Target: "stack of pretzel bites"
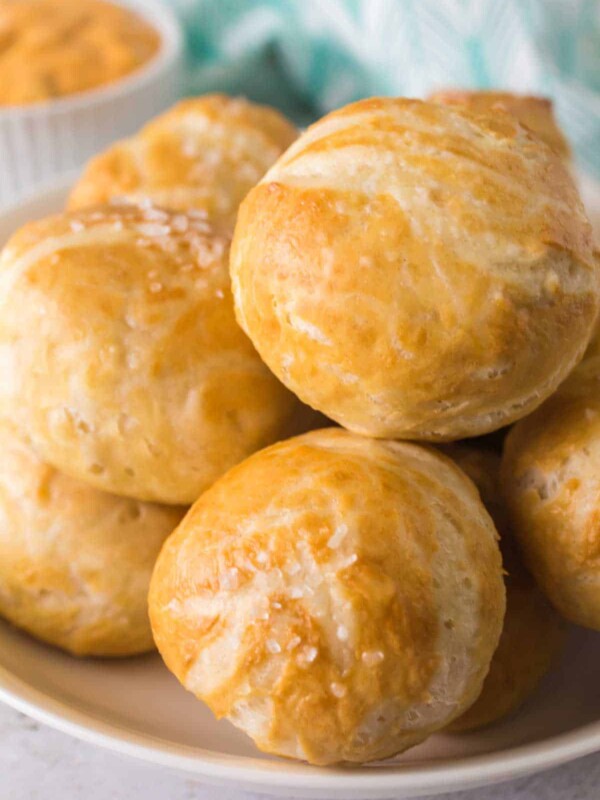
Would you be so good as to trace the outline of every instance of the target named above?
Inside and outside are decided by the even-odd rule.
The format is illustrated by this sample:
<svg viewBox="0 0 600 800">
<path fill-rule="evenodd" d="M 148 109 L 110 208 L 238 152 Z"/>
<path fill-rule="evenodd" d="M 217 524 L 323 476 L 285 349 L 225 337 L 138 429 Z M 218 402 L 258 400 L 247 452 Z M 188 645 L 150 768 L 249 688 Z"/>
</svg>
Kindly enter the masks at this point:
<svg viewBox="0 0 600 800">
<path fill-rule="evenodd" d="M 218 95 L 181 103 L 130 140 L 118 144 L 92 163 L 70 199 L 70 211 L 28 224 L 9 240 L 0 258 L 0 429 L 0 614 L 42 639 L 79 654 L 125 655 L 154 648 L 147 611 L 148 583 L 160 546 L 182 518 L 186 507 L 226 470 L 259 448 L 306 428 L 310 415 L 268 370 L 235 320 L 227 268 L 235 206 L 297 134 L 295 128 L 275 111 Z M 115 188 L 114 196 L 102 192 L 109 181 Z"/>
<path fill-rule="evenodd" d="M 600 630 L 600 424 L 600 360 L 594 334 L 600 303 L 600 274 L 590 227 L 567 164 L 568 151 L 547 101 L 496 94 L 444 93 L 427 102 L 397 98 L 363 100 L 328 115 L 300 135 L 277 112 L 218 95 L 187 101 L 92 161 L 71 193 L 68 212 L 24 227 L 6 245 L 0 264 L 0 415 L 9 444 L 0 455 L 0 613 L 35 635 L 77 653 L 127 654 L 151 647 L 151 633 L 166 664 L 188 690 L 243 730 L 265 751 L 322 765 L 378 760 L 398 754 L 439 730 L 473 730 L 514 712 L 527 699 L 562 648 L 566 620 Z M 144 612 L 148 585 L 151 632 Z"/>
</svg>

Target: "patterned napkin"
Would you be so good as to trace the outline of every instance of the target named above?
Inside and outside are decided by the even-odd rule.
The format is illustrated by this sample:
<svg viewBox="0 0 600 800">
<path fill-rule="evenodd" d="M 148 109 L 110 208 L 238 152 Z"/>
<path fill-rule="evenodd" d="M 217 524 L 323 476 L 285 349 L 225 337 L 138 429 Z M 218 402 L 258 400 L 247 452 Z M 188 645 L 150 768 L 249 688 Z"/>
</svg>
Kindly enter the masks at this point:
<svg viewBox="0 0 600 800">
<path fill-rule="evenodd" d="M 553 97 L 559 119 L 567 133 L 583 169 L 600 179 L 600 1 L 594 0 L 167 0 L 176 10 L 186 31 L 188 46 L 188 93 L 218 90 L 240 94 L 277 106 L 303 125 L 328 110 L 364 96 L 382 94 L 421 97 L 433 89 L 447 87 L 496 87 Z"/>
</svg>

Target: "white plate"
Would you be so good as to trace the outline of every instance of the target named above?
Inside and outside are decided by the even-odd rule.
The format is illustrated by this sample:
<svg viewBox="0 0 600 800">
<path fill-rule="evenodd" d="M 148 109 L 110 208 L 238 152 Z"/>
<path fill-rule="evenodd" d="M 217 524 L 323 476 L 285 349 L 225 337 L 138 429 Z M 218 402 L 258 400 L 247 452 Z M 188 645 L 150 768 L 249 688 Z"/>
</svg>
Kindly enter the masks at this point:
<svg viewBox="0 0 600 800">
<path fill-rule="evenodd" d="M 600 692 L 597 679 L 600 662 L 600 635 L 573 628 L 564 657 L 519 714 L 482 732 L 452 736 L 440 735 L 384 764 L 359 768 L 320 769 L 258 753 L 249 739 L 226 722 L 216 722 L 208 710 L 182 689 L 156 655 L 120 661 L 77 660 L 39 643 L 0 622 L 0 699 L 41 721 L 86 740 L 132 756 L 193 773 L 208 782 L 228 784 L 280 796 L 344 798 L 412 797 L 478 786 L 537 771 L 600 750 Z M 60 209 L 68 182 L 54 189 L 45 190 L 0 217 L 0 244 L 23 222 Z M 600 196 L 597 186 L 588 182 L 584 194 L 595 204 Z"/>
</svg>

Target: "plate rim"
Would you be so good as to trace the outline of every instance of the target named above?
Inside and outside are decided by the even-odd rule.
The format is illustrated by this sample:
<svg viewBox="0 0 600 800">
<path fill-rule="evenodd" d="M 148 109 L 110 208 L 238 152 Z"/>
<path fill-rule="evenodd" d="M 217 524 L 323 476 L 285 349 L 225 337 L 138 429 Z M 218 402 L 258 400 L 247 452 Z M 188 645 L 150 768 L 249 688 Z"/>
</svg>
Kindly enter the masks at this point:
<svg viewBox="0 0 600 800">
<path fill-rule="evenodd" d="M 539 742 L 534 742 L 492 753 L 441 760 L 430 765 L 425 762 L 383 767 L 332 767 L 322 768 L 283 759 L 264 761 L 254 757 L 214 752 L 181 744 L 171 744 L 168 740 L 100 719 L 94 715 L 35 687 L 0 664 L 0 700 L 9 706 L 57 730 L 114 752 L 134 757 L 139 760 L 196 775 L 216 784 L 239 785 L 269 793 L 292 789 L 300 796 L 310 796 L 323 791 L 343 792 L 345 797 L 389 797 L 389 791 L 440 793 L 486 784 L 497 783 L 556 766 L 600 751 L 600 720 Z"/>
<path fill-rule="evenodd" d="M 433 763 L 418 762 L 413 765 L 401 763 L 381 768 L 367 766 L 322 768 L 283 759 L 263 760 L 250 756 L 238 756 L 179 744 L 102 719 L 34 686 L 0 664 L 0 701 L 48 726 L 81 740 L 139 760 L 201 777 L 208 783 L 235 786 L 280 795 L 290 790 L 298 797 L 316 797 L 328 792 L 344 798 L 384 798 L 400 791 L 404 797 L 439 793 L 497 783 L 547 769 L 596 752 L 600 752 L 600 720 L 538 742 L 532 742 L 495 752 L 437 761 Z M 68 191 L 78 173 L 71 171 L 58 178 L 35 187 L 16 202 L 0 210 L 0 221 L 25 211 L 28 206 L 38 207 L 59 201 Z M 600 182 L 586 176 L 585 183 L 600 195 Z"/>
</svg>

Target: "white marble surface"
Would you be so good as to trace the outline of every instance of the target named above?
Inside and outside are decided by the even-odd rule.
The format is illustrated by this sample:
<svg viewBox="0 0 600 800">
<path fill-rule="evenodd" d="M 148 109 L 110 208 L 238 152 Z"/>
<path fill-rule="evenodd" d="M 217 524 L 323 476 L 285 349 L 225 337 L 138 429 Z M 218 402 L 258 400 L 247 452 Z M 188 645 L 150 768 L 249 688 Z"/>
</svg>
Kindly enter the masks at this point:
<svg viewBox="0 0 600 800">
<path fill-rule="evenodd" d="M 238 791 L 211 788 L 183 775 L 122 757 L 54 731 L 5 706 L 0 703 L 0 800 L 124 800 L 263 800 L 260 796 L 244 792 L 242 786 Z M 439 800 L 600 800 L 600 753 L 532 777 L 484 789 L 441 795 Z"/>
</svg>

